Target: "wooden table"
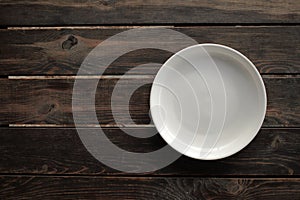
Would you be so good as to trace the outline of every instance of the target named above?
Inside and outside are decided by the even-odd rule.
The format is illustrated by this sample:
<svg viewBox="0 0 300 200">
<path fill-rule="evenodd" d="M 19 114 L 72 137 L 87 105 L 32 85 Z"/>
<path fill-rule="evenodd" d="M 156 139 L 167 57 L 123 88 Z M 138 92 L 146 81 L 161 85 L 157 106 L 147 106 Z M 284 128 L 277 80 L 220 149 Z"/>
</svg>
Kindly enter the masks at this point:
<svg viewBox="0 0 300 200">
<path fill-rule="evenodd" d="M 52 0 L 36 1 L 32 0 L 18 1 L 0 0 L 0 96 L 1 102 L 0 127 L 0 199 L 84 199 L 89 198 L 114 199 L 300 199 L 300 30 L 300 0 L 250 1 L 233 0 L 195 1 L 164 1 L 106 0 L 66 1 Z M 169 166 L 151 173 L 135 174 L 121 172 L 106 166 L 94 158 L 85 148 L 81 142 L 75 129 L 72 114 L 72 90 L 75 76 L 83 60 L 93 48 L 109 37 L 137 26 L 161 26 L 181 32 L 201 43 L 220 43 L 236 49 L 252 60 L 262 75 L 267 89 L 268 103 L 266 118 L 260 131 L 253 142 L 240 152 L 228 158 L 215 161 L 199 161 L 183 156 Z M 106 71 L 98 85 L 96 96 L 96 108 L 100 125 L 113 143 L 128 151 L 141 152 L 150 152 L 160 148 L 166 144 L 159 135 L 144 139 L 134 138 L 123 133 L 115 122 L 110 107 L 110 99 L 114 86 L 121 76 L 134 66 L 151 62 L 163 63 L 173 53 L 152 49 L 135 50 L 117 59 Z M 121 124 L 129 131 L 142 132 L 153 128 L 149 123 L 149 96 L 151 84 L 146 84 L 135 92 L 130 101 L 130 111 L 134 123 L 123 117 L 125 105 L 121 104 L 117 114 L 122 120 Z M 148 66 L 144 70 L 136 71 L 127 76 L 127 84 L 123 85 L 124 96 L 131 84 L 143 84 L 153 79 L 159 67 L 155 66 Z M 97 128 L 95 123 L 82 128 Z M 87 82 L 94 77 L 89 74 L 85 76 Z"/>
</svg>

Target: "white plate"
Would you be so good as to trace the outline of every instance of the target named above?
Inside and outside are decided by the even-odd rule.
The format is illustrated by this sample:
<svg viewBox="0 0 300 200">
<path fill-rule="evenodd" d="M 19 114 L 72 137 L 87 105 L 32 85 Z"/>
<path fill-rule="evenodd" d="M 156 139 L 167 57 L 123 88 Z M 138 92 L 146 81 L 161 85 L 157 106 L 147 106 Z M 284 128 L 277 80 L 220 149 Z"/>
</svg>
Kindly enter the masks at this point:
<svg viewBox="0 0 300 200">
<path fill-rule="evenodd" d="M 239 151 L 247 145 L 255 137 L 263 122 L 266 110 L 266 93 L 263 81 L 259 73 L 256 68 L 249 59 L 234 49 L 222 45 L 214 44 L 200 44 L 183 49 L 167 60 L 161 68 L 156 76 L 151 89 L 150 104 L 152 118 L 155 125 L 160 134 L 169 145 L 179 152 L 187 156 L 198 159 L 210 160 L 223 158 L 231 155 Z"/>
</svg>

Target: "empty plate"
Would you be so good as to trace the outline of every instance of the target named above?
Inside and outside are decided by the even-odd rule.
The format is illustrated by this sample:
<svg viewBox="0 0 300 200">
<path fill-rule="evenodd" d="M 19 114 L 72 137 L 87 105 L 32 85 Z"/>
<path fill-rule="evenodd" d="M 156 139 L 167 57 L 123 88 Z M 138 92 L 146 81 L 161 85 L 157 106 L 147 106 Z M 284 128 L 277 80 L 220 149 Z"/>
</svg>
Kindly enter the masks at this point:
<svg viewBox="0 0 300 200">
<path fill-rule="evenodd" d="M 259 73 L 256 68 L 249 59 L 234 49 L 222 45 L 214 44 L 199 44 L 181 50 L 166 61 L 157 74 L 153 83 L 151 91 L 150 104 L 151 113 L 153 121 L 162 138 L 172 147 L 179 152 L 187 156 L 198 159 L 210 160 L 223 158 L 231 155 L 239 151 L 247 145 L 255 137 L 263 122 L 266 110 L 266 93 L 263 81 Z"/>
</svg>

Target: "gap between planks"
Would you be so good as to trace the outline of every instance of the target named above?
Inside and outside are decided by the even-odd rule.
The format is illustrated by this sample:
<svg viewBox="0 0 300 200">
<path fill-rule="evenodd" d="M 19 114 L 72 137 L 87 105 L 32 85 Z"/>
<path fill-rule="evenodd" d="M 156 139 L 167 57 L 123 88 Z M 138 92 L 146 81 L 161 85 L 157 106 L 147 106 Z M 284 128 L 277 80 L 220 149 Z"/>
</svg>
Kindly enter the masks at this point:
<svg viewBox="0 0 300 200">
<path fill-rule="evenodd" d="M 95 124 L 79 125 L 75 127 L 74 125 L 70 124 L 71 125 L 65 124 L 60 124 L 62 125 L 54 124 L 9 124 L 8 127 L 0 127 L 1 128 L 69 128 L 73 129 L 80 128 L 113 128 L 111 129 L 118 128 L 129 128 L 127 129 L 136 128 L 155 128 L 155 125 L 153 124 L 148 124 L 150 125 L 144 124 L 133 124 L 129 125 L 119 124 Z M 294 129 L 300 130 L 300 127 L 262 127 L 259 129 L 264 130 L 272 129 L 279 130 L 289 130 L 291 129 L 296 130 Z"/>
<path fill-rule="evenodd" d="M 300 23 L 261 23 L 255 24 L 257 23 L 245 23 L 241 24 L 237 23 L 178 23 L 174 24 L 166 23 L 157 23 L 145 24 L 139 23 L 141 24 L 134 24 L 128 25 L 120 24 L 90 25 L 89 26 L 82 24 L 84 25 L 73 25 L 75 26 L 69 25 L 63 26 L 59 25 L 45 26 L 7 26 L 2 28 L 2 29 L 13 30 L 64 30 L 68 29 L 72 30 L 77 29 L 77 30 L 84 29 L 88 29 L 92 30 L 97 29 L 111 29 L 113 28 L 118 29 L 122 29 L 145 28 L 175 28 L 200 27 L 198 26 L 207 27 L 226 27 L 230 26 L 238 28 L 249 27 L 285 27 L 300 26 Z"/>
<path fill-rule="evenodd" d="M 64 75 L 63 76 L 59 75 L 55 75 L 51 76 L 47 75 L 48 76 L 37 75 L 39 76 L 8 76 L 8 79 L 15 80 L 20 80 L 18 79 L 25 80 L 34 80 L 61 79 L 118 79 L 122 78 L 129 79 L 151 79 L 155 77 L 157 75 L 78 75 L 80 76 L 72 75 L 68 76 Z M 300 74 L 262 74 L 260 75 L 264 78 L 300 78 Z"/>
<path fill-rule="evenodd" d="M 93 124 L 81 125 L 77 125 L 76 127 L 73 125 L 67 125 L 45 124 L 9 124 L 9 127 L 14 128 L 32 128 L 36 127 L 41 128 L 100 128 L 98 127 L 105 128 L 152 128 L 156 127 L 152 124 L 147 125 L 145 124 L 140 124 L 142 125 L 136 124 L 129 125 L 119 124 Z"/>
<path fill-rule="evenodd" d="M 125 29 L 144 28 L 174 28 L 176 27 L 171 25 L 151 26 L 138 25 L 126 26 L 110 25 L 107 25 L 103 26 L 66 26 L 40 27 L 36 26 L 32 27 L 8 27 L 5 29 L 12 30 L 63 30 L 68 29 L 72 30 L 77 29 L 77 30 L 86 29 L 94 30 L 95 29 L 110 29 L 114 28 L 119 29 Z"/>
<path fill-rule="evenodd" d="M 154 78 L 155 75 L 102 75 L 104 76 L 98 75 L 82 75 L 76 76 L 73 75 L 69 76 L 8 76 L 8 79 L 16 80 L 21 79 L 29 80 L 34 79 L 34 80 L 53 79 L 117 79 L 121 78 L 136 79 L 143 79 Z"/>
<path fill-rule="evenodd" d="M 279 176 L 251 175 L 241 175 L 243 176 L 235 175 L 220 175 L 216 176 L 212 175 L 201 176 L 189 175 L 171 175 L 149 174 L 129 174 L 131 175 L 125 174 L 112 174 L 108 175 L 98 174 L 97 175 L 93 174 L 89 175 L 90 174 L 43 174 L 25 173 L 21 174 L 15 173 L 0 173 L 1 178 L 2 177 L 26 177 L 47 178 L 59 178 L 63 177 L 74 178 L 91 178 L 112 179 L 118 178 L 123 179 L 140 179 L 147 178 L 156 179 L 165 178 L 169 179 L 176 178 L 186 178 L 188 179 L 193 178 L 214 179 L 226 179 L 230 180 L 239 179 L 245 179 L 266 180 L 280 180 L 282 181 L 287 180 L 300 181 L 300 177 L 295 175 L 291 176 Z"/>
</svg>

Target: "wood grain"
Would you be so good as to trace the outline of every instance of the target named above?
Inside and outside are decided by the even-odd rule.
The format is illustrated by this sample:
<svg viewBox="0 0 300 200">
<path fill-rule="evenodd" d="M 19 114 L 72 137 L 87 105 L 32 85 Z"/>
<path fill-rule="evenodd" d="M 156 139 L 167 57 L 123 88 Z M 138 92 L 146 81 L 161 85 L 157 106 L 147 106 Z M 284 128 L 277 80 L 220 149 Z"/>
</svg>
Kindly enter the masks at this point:
<svg viewBox="0 0 300 200">
<path fill-rule="evenodd" d="M 76 75 L 81 64 L 90 51 L 101 42 L 109 37 L 133 27 L 122 27 L 94 27 L 79 29 L 54 29 L 44 29 L 40 30 L 28 28 L 17 30 L 0 30 L 0 75 Z M 248 57 L 257 67 L 261 73 L 300 73 L 300 26 L 288 26 L 284 27 L 280 26 L 268 27 L 259 26 L 247 27 L 236 27 L 232 26 L 210 27 L 205 26 L 203 27 L 178 27 L 173 29 L 181 32 L 189 36 L 200 43 L 217 43 L 226 45 L 236 49 Z M 173 53 L 155 49 L 143 49 L 128 53 L 120 57 L 107 68 L 106 67 L 105 75 L 120 75 L 139 65 L 149 63 L 164 63 Z M 130 74 L 154 74 L 158 71 L 159 67 L 155 66 L 147 66 Z M 174 40 L 174 46 L 179 41 Z"/>
<path fill-rule="evenodd" d="M 76 129 L 70 128 L 1 128 L 0 135 L 0 150 L 2 153 L 0 159 L 0 173 L 5 174 L 54 174 L 77 175 L 123 175 L 130 176 L 130 173 L 126 173 L 118 171 L 106 166 L 97 160 L 86 150 L 77 134 Z M 193 159 L 183 156 L 170 165 L 160 170 L 146 174 L 152 176 L 205 176 L 209 177 L 228 176 L 287 176 L 291 177 L 300 175 L 300 159 L 299 155 L 300 147 L 300 135 L 299 129 L 262 129 L 255 138 L 248 146 L 238 153 L 230 157 L 224 159 L 213 161 L 204 161 Z M 142 153 L 155 151 L 163 147 L 165 143 L 158 133 L 150 138 L 136 138 L 128 135 L 127 133 L 133 133 L 137 135 L 153 132 L 153 128 L 125 128 L 125 132 L 117 128 L 103 128 L 104 132 L 111 142 L 123 149 L 128 151 Z M 103 145 L 101 140 L 98 145 Z M 111 157 L 112 161 L 117 157 Z"/>
<path fill-rule="evenodd" d="M 2 25 L 12 25 L 16 26 L 29 25 L 43 25 L 98 24 L 152 24 L 169 23 L 173 24 L 182 23 L 238 23 L 298 23 L 300 20 L 300 7 L 298 1 L 288 0 L 284 1 L 276 0 L 272 2 L 255 0 L 251 1 L 234 0 L 196 1 L 191 1 L 169 0 L 165 1 L 155 0 L 148 0 L 144 1 L 134 0 L 123 0 L 119 1 L 111 0 L 99 0 L 80 1 L 70 0 L 62 2 L 58 0 L 53 0 L 35 1 L 33 0 L 19 1 L 0 0 L 0 20 Z"/>
<path fill-rule="evenodd" d="M 10 111 L 11 106 L 9 106 L 11 102 L 11 86 L 8 80 L 4 78 L 0 78 L 0 85 L 1 83 L 0 92 L 0 99 L 1 105 L 0 107 L 3 112 L 1 115 L 0 120 L 0 126 L 5 126 L 9 124 L 9 120 L 11 117 L 11 109 Z"/>
<path fill-rule="evenodd" d="M 179 200 L 186 199 L 190 200 L 209 199 L 243 199 L 247 200 L 266 199 L 278 200 L 283 199 L 296 199 L 300 198 L 300 179 L 275 179 L 239 178 L 229 179 L 223 178 L 219 179 L 211 178 L 149 178 L 145 177 L 141 178 L 136 178 L 132 177 L 126 178 L 120 178 L 82 177 L 48 177 L 30 176 L 26 177 L 12 176 L 0 176 L 0 199 L 30 199 L 34 198 L 51 199 L 101 199 L 105 200 L 118 199 L 122 200 L 127 199 L 136 199 L 140 200 L 157 199 L 162 199 Z"/>
<path fill-rule="evenodd" d="M 300 75 L 300 3 L 293 0 L 254 1 L 228 0 L 199 1 L 159 0 L 99 0 L 45 0 L 41 1 L 31 0 L 20 1 L 0 0 L 0 155 L 0 199 L 171 199 L 186 200 L 212 199 L 300 199 L 300 117 Z M 107 166 L 97 160 L 86 150 L 79 137 L 73 123 L 72 108 L 72 93 L 75 75 L 86 56 L 101 42 L 118 33 L 139 26 L 149 28 L 149 25 L 162 26 L 181 32 L 201 43 L 219 43 L 235 48 L 249 58 L 263 75 L 268 95 L 268 103 L 267 114 L 262 128 L 252 142 L 240 152 L 224 159 L 213 161 L 200 161 L 183 156 L 165 168 L 150 173 L 132 174 L 118 171 Z M 139 153 L 153 152 L 167 145 L 159 134 L 146 138 L 138 138 L 126 134 L 145 135 L 156 131 L 149 118 L 149 98 L 152 80 L 159 69 L 160 65 L 147 65 L 133 72 L 129 70 L 139 65 L 150 63 L 164 63 L 173 53 L 155 49 L 142 49 L 122 55 L 105 69 L 105 75 L 98 85 L 95 105 L 99 122 L 110 141 L 124 150 Z M 115 116 L 112 115 L 111 100 L 112 92 L 120 77 L 127 72 L 129 74 L 115 98 L 118 105 L 115 109 Z M 121 101 L 132 85 L 144 85 L 133 93 L 129 103 Z M 85 115 L 87 122 L 93 105 L 86 105 L 73 108 Z M 91 80 L 96 73 L 87 73 L 88 77 L 83 78 L 85 83 L 92 88 Z M 97 124 L 82 124 L 82 129 L 100 129 Z M 119 40 L 119 45 L 124 45 L 126 40 Z M 130 118 L 125 112 L 129 105 Z M 114 117 L 119 117 L 120 121 L 116 122 Z M 112 162 L 116 161 L 116 157 L 112 156 Z M 99 141 L 99 145 L 104 145 L 103 141 Z M 85 91 L 82 87 L 80 93 Z"/>
<path fill-rule="evenodd" d="M 43 79 L 39 80 L 35 79 L 0 79 L 1 86 L 4 91 L 9 81 L 11 95 L 2 95 L 2 100 L 6 109 L 0 110 L 0 121 L 3 126 L 8 122 L 11 124 L 35 124 L 39 125 L 48 124 L 64 125 L 73 126 L 72 105 L 72 96 L 74 79 L 53 79 Z M 114 97 L 114 101 L 119 105 L 114 108 L 115 118 L 112 114 L 111 99 L 113 89 L 120 79 L 115 77 L 102 79 L 99 82 L 95 98 L 96 99 L 95 106 L 99 121 L 101 125 L 109 125 L 113 126 L 117 124 L 120 126 L 147 125 L 150 123 L 149 112 L 149 103 L 151 84 L 147 84 L 152 81 L 154 76 L 147 77 L 141 76 L 128 76 L 123 79 L 123 84 L 119 84 L 121 89 L 119 93 Z M 276 76 L 264 75 L 264 81 L 267 89 L 268 103 L 266 118 L 263 127 L 300 127 L 300 92 L 300 80 L 299 76 Z M 92 111 L 93 105 L 83 105 L 73 109 L 86 115 L 87 122 Z M 129 102 L 124 102 L 123 96 L 128 93 L 130 88 L 135 85 L 142 86 L 133 93 Z M 84 79 L 83 81 L 87 86 L 91 85 L 93 79 Z M 125 115 L 129 105 L 129 115 Z M 116 117 L 121 120 L 115 122 Z M 87 95 L 81 98 L 89 98 Z M 85 89 L 81 89 L 83 94 Z"/>
</svg>

